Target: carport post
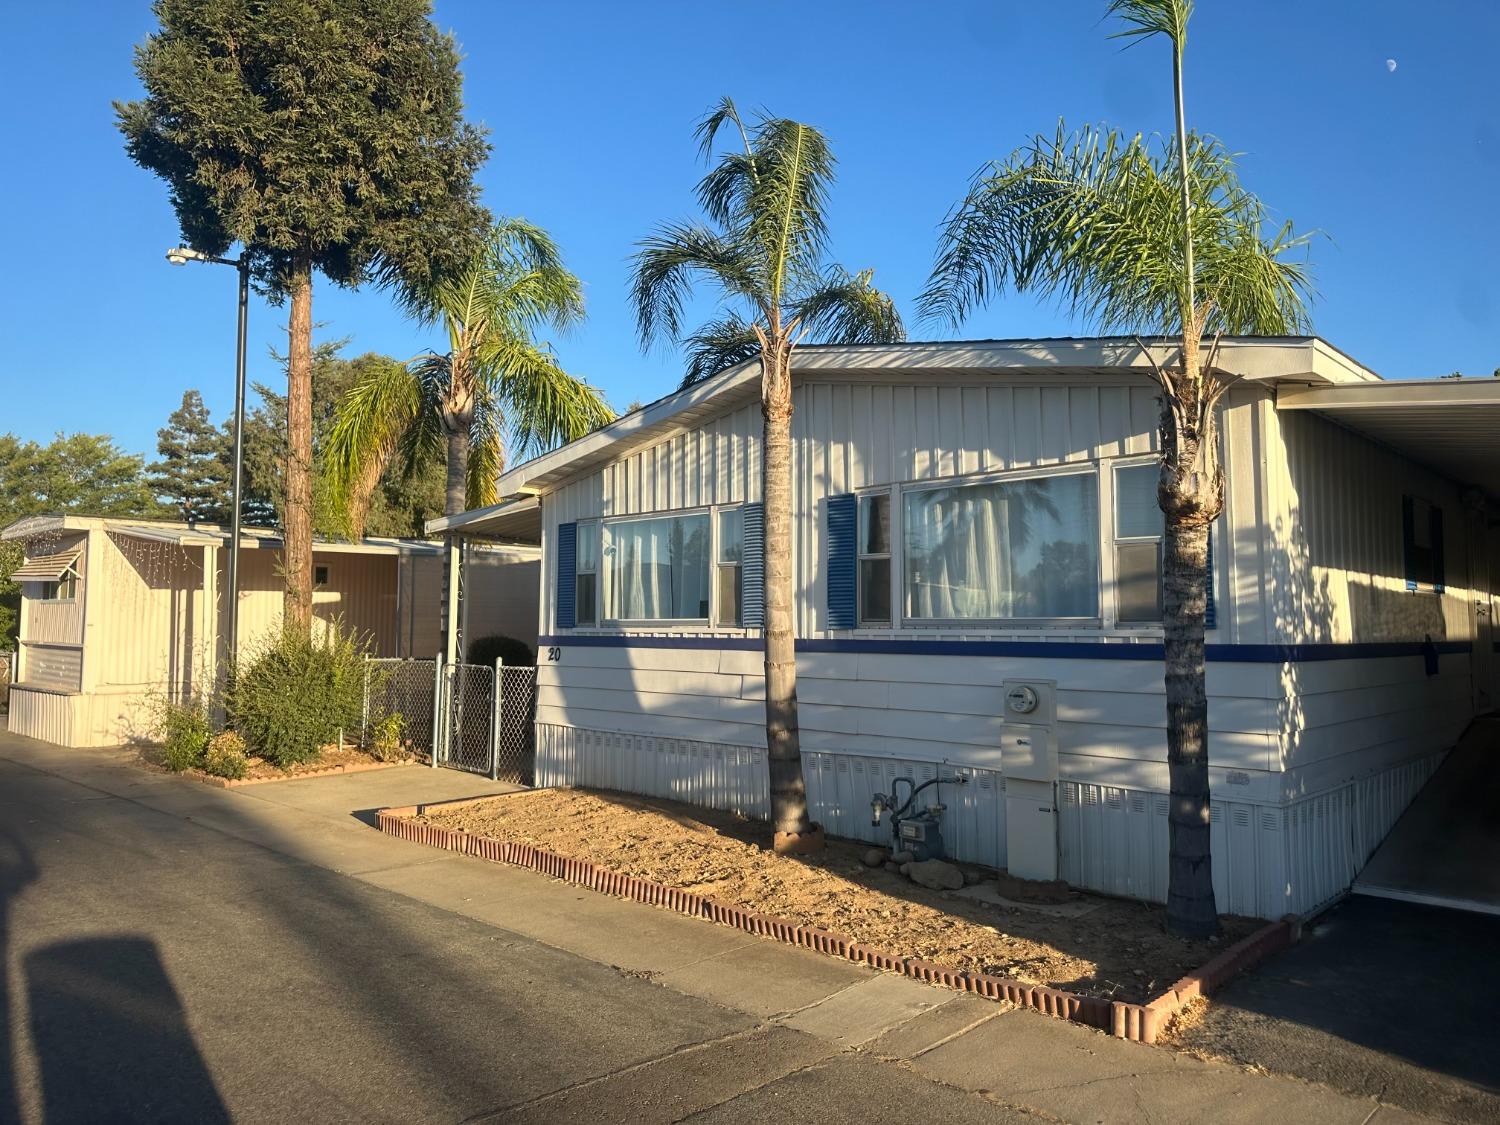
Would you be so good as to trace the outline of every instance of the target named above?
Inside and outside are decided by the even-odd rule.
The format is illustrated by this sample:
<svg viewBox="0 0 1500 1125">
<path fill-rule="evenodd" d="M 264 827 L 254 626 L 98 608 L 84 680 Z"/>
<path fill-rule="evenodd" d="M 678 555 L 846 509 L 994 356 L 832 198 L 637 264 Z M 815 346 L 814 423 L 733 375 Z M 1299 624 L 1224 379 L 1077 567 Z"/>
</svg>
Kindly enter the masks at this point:
<svg viewBox="0 0 1500 1125">
<path fill-rule="evenodd" d="M 462 552 L 463 537 L 450 532 L 445 538 L 446 565 L 445 612 L 445 654 L 448 664 L 458 664 L 461 660 L 460 643 L 461 621 L 460 617 Z"/>
<path fill-rule="evenodd" d="M 502 733 L 503 657 L 497 657 L 495 662 L 492 695 L 491 744 L 490 749 L 490 780 L 498 780 L 498 762 Z"/>
<path fill-rule="evenodd" d="M 444 654 L 440 652 L 435 655 L 434 663 L 435 669 L 433 697 L 431 747 L 430 745 L 430 764 L 433 769 L 437 767 L 443 731 L 446 727 L 446 717 L 443 713 L 443 697 L 442 686 L 444 670 Z"/>
</svg>

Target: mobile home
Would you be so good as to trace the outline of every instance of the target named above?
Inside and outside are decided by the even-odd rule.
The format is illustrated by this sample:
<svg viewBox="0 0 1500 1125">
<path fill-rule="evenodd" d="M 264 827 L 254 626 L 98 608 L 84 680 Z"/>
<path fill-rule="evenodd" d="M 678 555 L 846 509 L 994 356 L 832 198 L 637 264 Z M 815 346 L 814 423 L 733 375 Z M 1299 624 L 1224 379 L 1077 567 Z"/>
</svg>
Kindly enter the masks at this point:
<svg viewBox="0 0 1500 1125">
<path fill-rule="evenodd" d="M 1160 514 L 1154 503 L 1158 405 L 1147 358 L 1135 341 L 1097 338 L 800 348 L 794 366 L 794 561 L 801 738 L 812 814 L 834 835 L 875 839 L 870 800 L 899 777 L 964 779 L 940 786 L 948 849 L 961 858 L 1156 902 L 1166 898 L 1168 789 L 1160 618 Z M 1271 918 L 1312 908 L 1342 891 L 1475 714 L 1499 699 L 1493 630 L 1500 379 L 1387 382 L 1317 337 L 1224 340 L 1218 364 L 1241 378 L 1221 408 L 1227 505 L 1212 529 L 1208 669 L 1214 877 L 1221 910 Z M 536 538 L 543 548 L 537 723 L 539 780 L 623 788 L 766 816 L 758 370 L 752 361 L 677 393 L 503 476 L 500 504 L 429 527 Z"/>
<path fill-rule="evenodd" d="M 10 692 L 9 730 L 66 746 L 116 745 L 148 734 L 154 700 L 192 696 L 214 682 L 227 656 L 225 635 L 229 531 L 213 526 L 71 516 L 40 516 L 21 520 L 3 531 L 3 538 L 23 542 L 26 559 L 14 575 L 22 589 L 16 681 Z M 423 540 L 370 538 L 354 543 L 316 541 L 313 554 L 315 627 L 327 629 L 336 621 L 368 638 L 374 655 L 432 657 L 441 650 L 442 544 Z M 535 643 L 539 552 L 534 546 L 473 545 L 466 552 L 475 597 L 466 608 L 464 635 L 470 639 L 497 632 Z M 240 541 L 238 646 L 249 653 L 279 622 L 282 614 L 281 541 L 273 532 L 244 528 Z"/>
</svg>

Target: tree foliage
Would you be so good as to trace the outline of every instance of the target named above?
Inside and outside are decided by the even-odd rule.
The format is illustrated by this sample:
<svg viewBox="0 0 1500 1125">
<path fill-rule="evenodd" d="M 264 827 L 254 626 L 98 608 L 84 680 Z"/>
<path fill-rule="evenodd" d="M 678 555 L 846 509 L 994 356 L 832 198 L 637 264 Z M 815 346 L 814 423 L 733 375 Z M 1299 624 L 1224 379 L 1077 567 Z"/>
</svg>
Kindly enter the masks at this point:
<svg viewBox="0 0 1500 1125">
<path fill-rule="evenodd" d="M 158 430 L 157 450 L 160 460 L 148 466 L 150 487 L 163 504 L 187 522 L 219 522 L 227 520 L 231 509 L 232 463 L 232 439 L 212 423 L 199 391 L 191 389 L 184 392 L 180 407 L 169 416 L 166 426 Z"/>
</svg>

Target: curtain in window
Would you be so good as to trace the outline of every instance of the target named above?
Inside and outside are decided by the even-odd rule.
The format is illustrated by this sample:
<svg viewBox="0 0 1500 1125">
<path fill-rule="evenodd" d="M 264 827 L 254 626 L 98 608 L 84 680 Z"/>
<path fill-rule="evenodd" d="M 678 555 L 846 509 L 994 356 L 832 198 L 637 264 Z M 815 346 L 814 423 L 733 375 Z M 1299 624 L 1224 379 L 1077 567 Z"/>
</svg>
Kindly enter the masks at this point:
<svg viewBox="0 0 1500 1125">
<path fill-rule="evenodd" d="M 1093 474 L 1073 474 L 909 492 L 904 495 L 906 608 L 908 618 L 937 620 L 1066 617 L 1092 617 L 1098 614 L 1098 548 L 1097 483 Z"/>
<path fill-rule="evenodd" d="M 708 617 L 710 533 L 707 514 L 623 522 L 609 525 L 607 549 L 609 617 L 618 620 L 693 619 Z"/>
</svg>

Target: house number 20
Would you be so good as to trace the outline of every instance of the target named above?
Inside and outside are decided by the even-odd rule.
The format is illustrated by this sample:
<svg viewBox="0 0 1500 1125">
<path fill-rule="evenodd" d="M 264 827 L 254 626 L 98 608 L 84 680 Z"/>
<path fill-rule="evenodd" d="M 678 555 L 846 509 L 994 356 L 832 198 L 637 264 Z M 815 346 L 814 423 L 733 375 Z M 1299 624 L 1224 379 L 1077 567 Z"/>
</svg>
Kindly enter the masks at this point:
<svg viewBox="0 0 1500 1125">
<path fill-rule="evenodd" d="M 546 649 L 546 654 L 548 662 L 559 662 L 561 655 L 561 648 L 558 646 L 551 646 Z"/>
</svg>

